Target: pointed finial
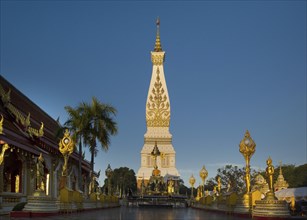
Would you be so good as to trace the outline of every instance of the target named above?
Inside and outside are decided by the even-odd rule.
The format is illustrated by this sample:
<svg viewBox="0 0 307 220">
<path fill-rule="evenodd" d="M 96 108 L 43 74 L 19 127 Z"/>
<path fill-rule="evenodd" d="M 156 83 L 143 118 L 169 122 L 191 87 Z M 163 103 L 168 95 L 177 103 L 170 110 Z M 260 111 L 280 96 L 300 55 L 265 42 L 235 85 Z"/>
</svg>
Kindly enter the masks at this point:
<svg viewBox="0 0 307 220">
<path fill-rule="evenodd" d="M 246 129 L 245 137 L 250 137 L 250 132 L 247 130 Z"/>
<path fill-rule="evenodd" d="M 160 39 L 160 29 L 159 31 L 160 27 L 160 21 L 159 16 L 156 21 L 157 29 L 156 39 L 154 51 L 157 52 L 161 52 L 162 50 Z"/>
<path fill-rule="evenodd" d="M 40 155 L 38 158 L 39 161 L 44 162 L 44 159 L 41 152 Z"/>
<path fill-rule="evenodd" d="M 157 17 L 156 24 L 158 27 L 160 25 L 160 21 L 159 17 Z"/>
</svg>

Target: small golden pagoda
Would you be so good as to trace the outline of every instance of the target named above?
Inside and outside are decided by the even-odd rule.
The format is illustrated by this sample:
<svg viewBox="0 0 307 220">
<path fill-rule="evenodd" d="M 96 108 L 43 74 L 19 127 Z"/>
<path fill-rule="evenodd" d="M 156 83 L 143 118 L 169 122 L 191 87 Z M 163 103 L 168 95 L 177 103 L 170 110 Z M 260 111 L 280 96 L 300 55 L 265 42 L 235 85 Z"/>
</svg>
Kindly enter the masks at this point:
<svg viewBox="0 0 307 220">
<path fill-rule="evenodd" d="M 274 185 L 274 190 L 277 191 L 283 189 L 285 189 L 289 187 L 289 184 L 285 180 L 282 173 L 282 163 L 280 160 L 280 168 L 278 177 Z"/>
</svg>

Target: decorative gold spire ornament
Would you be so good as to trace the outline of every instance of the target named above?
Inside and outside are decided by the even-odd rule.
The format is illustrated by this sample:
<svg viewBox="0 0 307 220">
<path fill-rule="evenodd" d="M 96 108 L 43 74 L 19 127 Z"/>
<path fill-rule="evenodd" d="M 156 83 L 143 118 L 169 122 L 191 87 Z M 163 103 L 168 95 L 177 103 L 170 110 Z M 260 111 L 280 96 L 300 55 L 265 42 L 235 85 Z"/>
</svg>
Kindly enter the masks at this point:
<svg viewBox="0 0 307 220">
<path fill-rule="evenodd" d="M 156 23 L 157 27 L 157 30 L 156 39 L 154 51 L 157 52 L 161 52 L 162 50 L 162 48 L 160 40 L 160 29 L 159 31 L 160 27 L 160 20 L 158 16 Z"/>
<path fill-rule="evenodd" d="M 5 151 L 10 148 L 8 144 L 6 143 L 2 146 L 2 150 L 0 156 L 0 164 L 1 166 L 4 160 Z"/>
<path fill-rule="evenodd" d="M 62 176 L 67 176 L 67 170 L 68 160 L 71 153 L 73 153 L 75 146 L 74 142 L 73 141 L 70 136 L 68 129 L 66 129 L 64 135 L 64 136 L 59 143 L 59 149 L 62 154 L 64 158 L 64 164 L 62 170 Z"/>
<path fill-rule="evenodd" d="M 204 194 L 204 190 L 205 180 L 206 179 L 208 175 L 208 171 L 206 169 L 204 165 L 202 168 L 203 169 L 201 169 L 199 174 L 202 180 L 202 189 L 201 196 L 202 198 Z"/>
<path fill-rule="evenodd" d="M 193 190 L 195 182 L 196 181 L 193 175 L 193 173 L 189 179 L 189 182 L 192 188 L 191 193 L 191 198 L 194 198 Z"/>
<path fill-rule="evenodd" d="M 2 114 L 1 113 L 0 127 L 0 134 L 3 134 L 3 124 L 4 118 Z"/>
<path fill-rule="evenodd" d="M 249 131 L 247 130 L 244 137 L 241 141 L 239 145 L 239 150 L 240 152 L 244 157 L 246 164 L 246 172 L 245 176 L 246 184 L 246 194 L 244 195 L 248 195 L 250 192 L 250 160 L 255 151 L 256 145 L 252 138 L 251 137 Z"/>
</svg>

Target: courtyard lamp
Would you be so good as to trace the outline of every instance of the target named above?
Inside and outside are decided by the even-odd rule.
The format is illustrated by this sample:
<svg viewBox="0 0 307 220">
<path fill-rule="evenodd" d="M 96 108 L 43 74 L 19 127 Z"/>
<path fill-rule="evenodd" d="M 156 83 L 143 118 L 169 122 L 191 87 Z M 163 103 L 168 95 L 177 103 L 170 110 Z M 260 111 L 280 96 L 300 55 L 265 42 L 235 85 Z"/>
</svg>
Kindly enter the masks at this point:
<svg viewBox="0 0 307 220">
<path fill-rule="evenodd" d="M 195 183 L 195 179 L 193 175 L 194 174 L 192 174 L 189 180 L 189 184 L 190 183 L 192 188 L 191 191 L 191 199 L 193 199 L 194 198 L 193 189 Z"/>
<path fill-rule="evenodd" d="M 246 163 L 245 174 L 246 188 L 246 192 L 243 197 L 244 203 L 248 204 L 249 207 L 249 196 L 251 187 L 250 184 L 250 160 L 255 151 L 256 145 L 252 138 L 251 137 L 249 131 L 247 130 L 244 136 L 239 145 L 239 150 L 241 154 L 242 154 L 244 158 Z"/>
<path fill-rule="evenodd" d="M 202 198 L 204 194 L 204 190 L 205 180 L 206 179 L 208 175 L 208 171 L 206 169 L 204 165 L 202 168 L 203 169 L 201 169 L 199 174 L 201 179 L 202 179 Z"/>
</svg>

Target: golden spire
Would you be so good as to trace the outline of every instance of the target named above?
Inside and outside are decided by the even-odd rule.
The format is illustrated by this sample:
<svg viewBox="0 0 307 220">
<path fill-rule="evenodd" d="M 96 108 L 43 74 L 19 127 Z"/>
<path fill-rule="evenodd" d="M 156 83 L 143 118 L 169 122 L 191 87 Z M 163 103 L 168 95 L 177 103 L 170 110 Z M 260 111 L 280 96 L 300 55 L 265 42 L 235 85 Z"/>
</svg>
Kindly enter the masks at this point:
<svg viewBox="0 0 307 220">
<path fill-rule="evenodd" d="M 157 30 L 156 39 L 154 51 L 157 52 L 161 52 L 162 50 L 160 39 L 160 32 L 159 34 L 160 30 L 159 32 L 160 26 L 160 20 L 158 16 L 156 23 L 157 27 Z"/>
<path fill-rule="evenodd" d="M 280 161 L 280 166 L 279 175 L 274 185 L 274 186 L 275 191 L 282 190 L 280 189 L 288 188 L 289 184 L 287 182 L 284 178 L 284 177 L 282 173 L 282 161 Z"/>
</svg>

